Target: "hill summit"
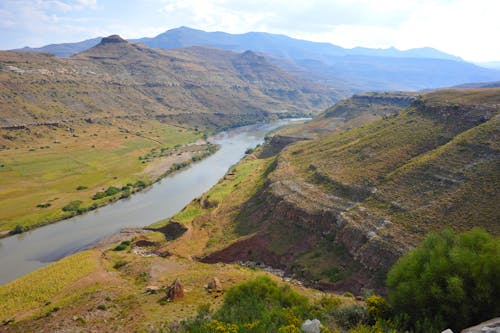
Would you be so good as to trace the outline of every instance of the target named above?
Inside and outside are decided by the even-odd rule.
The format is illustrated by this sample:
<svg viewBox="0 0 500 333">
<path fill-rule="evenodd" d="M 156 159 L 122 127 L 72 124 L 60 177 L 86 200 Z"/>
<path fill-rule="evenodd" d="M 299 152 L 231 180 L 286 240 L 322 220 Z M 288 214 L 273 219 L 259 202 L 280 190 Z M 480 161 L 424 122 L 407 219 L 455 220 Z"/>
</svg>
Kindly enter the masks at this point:
<svg viewBox="0 0 500 333">
<path fill-rule="evenodd" d="M 102 38 L 100 44 L 117 43 L 128 43 L 127 41 L 122 38 L 118 35 L 114 34 L 116 35 L 111 35 L 107 37 Z"/>
</svg>

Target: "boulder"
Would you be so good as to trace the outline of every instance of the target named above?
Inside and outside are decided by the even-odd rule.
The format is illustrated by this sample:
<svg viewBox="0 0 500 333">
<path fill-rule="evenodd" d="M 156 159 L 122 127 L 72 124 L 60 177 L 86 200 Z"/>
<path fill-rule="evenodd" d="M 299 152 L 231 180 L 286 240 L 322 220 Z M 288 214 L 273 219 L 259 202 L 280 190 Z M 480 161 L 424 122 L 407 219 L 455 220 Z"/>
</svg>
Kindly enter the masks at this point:
<svg viewBox="0 0 500 333">
<path fill-rule="evenodd" d="M 157 294 L 159 292 L 161 288 L 158 286 L 147 286 L 145 291 L 147 292 L 145 293 L 153 294 Z"/>
<path fill-rule="evenodd" d="M 174 282 L 168 287 L 166 289 L 166 296 L 168 300 L 174 301 L 184 297 L 184 289 L 180 279 L 176 278 Z"/>
<path fill-rule="evenodd" d="M 209 282 L 207 286 L 207 290 L 211 292 L 220 292 L 223 290 L 222 287 L 220 280 L 216 277 L 213 277 Z"/>
<path fill-rule="evenodd" d="M 468 328 L 461 331 L 461 333 L 500 333 L 500 317 L 498 317 L 482 323 L 473 327 Z"/>
<path fill-rule="evenodd" d="M 322 326 L 319 320 L 317 319 L 309 320 L 308 318 L 301 326 L 301 328 L 302 332 L 307 333 L 320 333 L 321 331 L 321 326 Z"/>
</svg>

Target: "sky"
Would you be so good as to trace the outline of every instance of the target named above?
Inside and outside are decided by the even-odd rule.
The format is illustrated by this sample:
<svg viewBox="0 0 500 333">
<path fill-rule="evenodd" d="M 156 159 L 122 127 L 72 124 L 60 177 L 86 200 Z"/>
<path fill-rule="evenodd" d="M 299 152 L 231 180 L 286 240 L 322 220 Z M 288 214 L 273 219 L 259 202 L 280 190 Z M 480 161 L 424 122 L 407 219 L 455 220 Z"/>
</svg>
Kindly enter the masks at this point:
<svg viewBox="0 0 500 333">
<path fill-rule="evenodd" d="M 0 0 L 0 49 L 9 49 L 27 46 L 37 47 L 53 43 L 74 42 L 96 37 L 118 34 L 127 39 L 145 37 L 153 37 L 169 29 L 183 26 L 210 31 L 224 31 L 230 33 L 257 31 L 283 34 L 296 38 L 329 43 L 348 48 L 359 46 L 374 48 L 395 47 L 402 50 L 420 47 L 432 47 L 473 62 L 500 61 L 500 0 L 246 0 L 60 0 Z"/>
</svg>

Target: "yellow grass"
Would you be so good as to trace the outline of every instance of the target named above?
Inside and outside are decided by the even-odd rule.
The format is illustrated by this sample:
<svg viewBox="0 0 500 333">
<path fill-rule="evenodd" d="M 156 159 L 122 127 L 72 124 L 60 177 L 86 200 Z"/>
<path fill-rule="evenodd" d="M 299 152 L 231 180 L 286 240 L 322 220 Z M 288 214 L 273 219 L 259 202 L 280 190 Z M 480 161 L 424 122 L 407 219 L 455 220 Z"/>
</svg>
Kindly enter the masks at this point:
<svg viewBox="0 0 500 333">
<path fill-rule="evenodd" d="M 31 273 L 19 279 L 15 280 L 0 287 L 0 320 L 5 320 L 14 317 L 18 311 L 25 311 L 33 307 L 41 305 L 63 290 L 67 286 L 81 278 L 97 270 L 99 266 L 98 259 L 96 251 L 85 251 L 66 258 Z"/>
</svg>

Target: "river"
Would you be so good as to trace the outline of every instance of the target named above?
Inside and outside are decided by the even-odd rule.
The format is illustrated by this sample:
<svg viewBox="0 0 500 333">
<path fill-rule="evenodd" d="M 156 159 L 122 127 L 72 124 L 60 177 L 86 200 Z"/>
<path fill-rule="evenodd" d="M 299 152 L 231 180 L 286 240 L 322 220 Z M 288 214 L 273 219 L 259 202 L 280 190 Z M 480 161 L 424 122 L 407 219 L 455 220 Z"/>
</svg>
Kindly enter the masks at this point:
<svg viewBox="0 0 500 333">
<path fill-rule="evenodd" d="M 267 132 L 297 120 L 289 119 L 263 124 L 258 124 L 236 128 L 212 136 L 209 140 L 214 143 L 220 145 L 220 149 L 213 155 L 173 175 L 166 177 L 149 188 L 130 197 L 100 208 L 94 211 L 24 233 L 6 238 L 0 240 L 0 284 L 3 284 L 71 254 L 90 248 L 103 238 L 118 232 L 122 227 L 142 227 L 172 216 L 193 199 L 210 189 L 226 172 L 230 166 L 238 162 L 244 155 L 245 150 L 262 142 Z"/>
</svg>

